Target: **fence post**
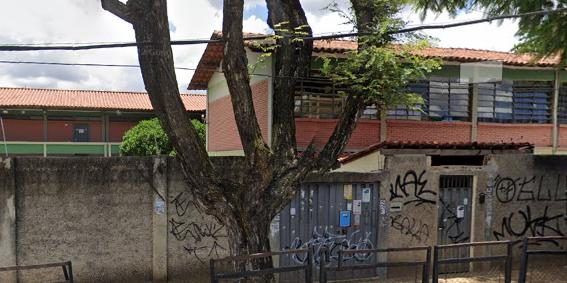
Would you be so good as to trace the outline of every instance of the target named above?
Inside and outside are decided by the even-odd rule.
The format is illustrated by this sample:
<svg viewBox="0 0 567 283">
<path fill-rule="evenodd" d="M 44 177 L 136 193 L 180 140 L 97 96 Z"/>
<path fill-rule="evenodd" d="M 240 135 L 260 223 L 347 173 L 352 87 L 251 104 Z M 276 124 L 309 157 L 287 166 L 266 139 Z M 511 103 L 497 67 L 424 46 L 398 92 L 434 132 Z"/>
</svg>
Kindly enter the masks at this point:
<svg viewBox="0 0 567 283">
<path fill-rule="evenodd" d="M 307 283 L 311 283 L 313 282 L 312 275 L 313 265 L 312 267 L 313 261 L 313 257 L 311 245 L 307 247 L 308 251 L 307 254 L 307 258 L 305 274 L 305 282 Z"/>
<path fill-rule="evenodd" d="M 507 283 L 511 283 L 512 271 L 512 259 L 513 261 L 512 246 L 513 242 L 512 241 L 508 241 L 507 246 L 507 255 L 505 265 L 505 273 L 504 282 Z"/>
<path fill-rule="evenodd" d="M 526 281 L 527 276 L 528 256 L 528 239 L 527 237 L 523 239 L 522 244 L 523 242 L 520 264 L 518 283 L 525 283 Z"/>
<path fill-rule="evenodd" d="M 426 258 L 425 263 L 423 267 L 422 276 L 422 283 L 426 283 L 429 282 L 429 273 L 431 266 L 431 246 L 428 246 L 426 252 Z"/>
<path fill-rule="evenodd" d="M 68 266 L 69 278 L 69 282 L 72 283 L 74 282 L 74 280 L 72 268 L 72 262 L 70 261 L 68 261 Z"/>
<path fill-rule="evenodd" d="M 339 270 L 340 270 L 342 266 L 343 254 L 342 246 L 340 250 L 339 248 L 338 255 L 338 263 L 337 265 Z"/>
<path fill-rule="evenodd" d="M 319 250 L 320 255 L 319 256 L 319 263 L 320 267 L 319 274 L 319 283 L 327 283 L 325 267 L 326 257 L 326 248 L 324 247 Z"/>
<path fill-rule="evenodd" d="M 209 272 L 210 270 L 211 283 L 216 283 L 219 281 L 216 278 L 215 270 L 214 265 L 214 260 L 212 259 L 210 259 L 210 263 Z"/>
<path fill-rule="evenodd" d="M 433 266 L 432 283 L 438 283 L 438 278 L 439 268 L 438 264 L 439 256 L 439 248 L 436 244 L 433 248 Z"/>
</svg>

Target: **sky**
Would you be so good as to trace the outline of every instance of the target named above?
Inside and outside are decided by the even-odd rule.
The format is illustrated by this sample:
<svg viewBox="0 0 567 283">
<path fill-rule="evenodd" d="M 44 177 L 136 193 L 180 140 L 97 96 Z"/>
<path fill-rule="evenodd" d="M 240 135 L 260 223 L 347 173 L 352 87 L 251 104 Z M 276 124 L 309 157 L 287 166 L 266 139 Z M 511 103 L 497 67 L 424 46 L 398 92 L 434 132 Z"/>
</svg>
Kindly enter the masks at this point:
<svg viewBox="0 0 567 283">
<path fill-rule="evenodd" d="M 134 41 L 134 32 L 131 25 L 102 9 L 98 0 L 20 0 L 16 1 L 0 0 L 3 2 L 0 11 L 0 45 L 11 44 L 128 42 Z M 14 87 L 111 90 L 132 91 L 145 91 L 140 71 L 136 68 L 127 69 L 123 68 L 0 64 L 0 87 Z M 167 0 L 171 37 L 174 40 L 209 38 L 214 30 L 220 30 L 222 26 L 222 0 Z M 444 30 L 430 31 L 426 34 L 437 38 L 435 45 L 443 47 L 458 47 L 504 51 L 509 51 L 518 40 L 514 37 L 518 24 L 510 20 L 500 24 L 481 24 Z M 0 52 L 0 60 L 84 63 L 125 64 L 138 64 L 136 48 L 78 51 Z M 346 21 L 339 15 L 325 9 L 332 0 L 301 0 L 311 26 L 315 34 L 325 34 L 351 31 L 352 27 L 343 23 Z M 253 32 L 269 32 L 265 19 L 268 15 L 264 0 L 245 0 L 244 31 Z M 465 12 L 452 19 L 446 14 L 437 15 L 429 14 L 422 22 L 417 14 L 407 9 L 401 13 L 401 17 L 411 25 L 443 23 L 482 18 L 484 14 L 480 11 Z M 175 66 L 180 67 L 195 68 L 205 48 L 205 44 L 197 46 L 173 46 Z M 176 70 L 179 89 L 184 93 L 194 71 Z M 347 0 L 336 0 L 343 9 L 347 7 Z"/>
</svg>

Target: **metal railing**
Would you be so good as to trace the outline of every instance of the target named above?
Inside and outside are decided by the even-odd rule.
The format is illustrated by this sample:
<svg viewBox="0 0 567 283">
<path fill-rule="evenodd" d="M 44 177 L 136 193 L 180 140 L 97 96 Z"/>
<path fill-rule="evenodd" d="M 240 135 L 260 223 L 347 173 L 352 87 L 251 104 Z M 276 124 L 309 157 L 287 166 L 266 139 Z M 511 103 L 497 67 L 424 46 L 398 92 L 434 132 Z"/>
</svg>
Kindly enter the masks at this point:
<svg viewBox="0 0 567 283">
<path fill-rule="evenodd" d="M 327 283 L 327 272 L 335 272 L 370 269 L 374 269 L 384 267 L 399 267 L 422 266 L 422 282 L 428 282 L 429 278 L 429 274 L 431 254 L 431 247 L 427 246 L 418 246 L 420 247 L 398 248 L 375 249 L 355 250 L 339 250 L 338 255 L 338 262 L 337 266 L 326 266 L 327 259 L 320 261 L 320 271 L 319 283 Z M 397 252 L 406 252 L 409 251 L 425 251 L 425 260 L 421 261 L 395 261 L 379 262 L 364 264 L 344 265 L 344 261 L 345 255 L 366 254 L 374 254 L 376 259 L 378 253 Z M 321 255 L 327 257 L 327 252 Z"/>
<path fill-rule="evenodd" d="M 72 269 L 72 265 L 71 261 L 66 261 L 68 262 L 63 262 L 44 264 L 36 265 L 16 266 L 4 267 L 0 267 L 0 272 L 17 271 L 29 270 L 36 269 L 41 269 L 57 267 L 62 267 L 62 268 L 64 275 L 65 281 L 73 283 L 74 282 Z"/>
<path fill-rule="evenodd" d="M 512 247 L 515 241 L 489 241 L 487 242 L 478 242 L 443 245 L 438 245 L 434 246 L 433 259 L 433 264 L 432 283 L 437 283 L 439 279 L 440 264 L 459 264 L 477 262 L 490 262 L 501 261 L 505 262 L 504 283 L 511 283 L 512 265 Z M 465 248 L 480 246 L 493 246 L 496 245 L 506 245 L 506 255 L 486 256 L 474 256 L 444 259 L 439 259 L 440 250 L 444 249 Z"/>
<path fill-rule="evenodd" d="M 519 272 L 518 283 L 525 283 L 527 278 L 529 258 L 531 256 L 537 255 L 556 256 L 567 256 L 567 250 L 563 249 L 540 249 L 530 250 L 530 244 L 535 243 L 533 242 L 540 243 L 543 241 L 556 241 L 567 240 L 567 236 L 549 236 L 547 237 L 530 237 L 522 239 L 522 252 L 520 262 L 520 268 Z"/>
<path fill-rule="evenodd" d="M 305 283 L 312 283 L 312 260 L 313 256 L 311 247 L 307 249 L 299 249 L 271 252 L 239 256 L 232 256 L 219 259 L 210 259 L 210 271 L 211 283 L 217 283 L 222 279 L 238 279 L 254 277 L 258 277 L 270 275 L 273 276 L 274 274 L 281 273 L 299 271 L 304 271 L 305 275 Z M 241 270 L 222 272 L 218 272 L 217 267 L 217 263 L 224 262 L 229 262 L 233 266 L 237 268 L 242 265 L 244 269 L 251 260 L 256 260 L 269 257 L 287 255 L 297 253 L 307 253 L 307 259 L 304 264 L 293 266 L 276 267 L 252 270 Z"/>
</svg>

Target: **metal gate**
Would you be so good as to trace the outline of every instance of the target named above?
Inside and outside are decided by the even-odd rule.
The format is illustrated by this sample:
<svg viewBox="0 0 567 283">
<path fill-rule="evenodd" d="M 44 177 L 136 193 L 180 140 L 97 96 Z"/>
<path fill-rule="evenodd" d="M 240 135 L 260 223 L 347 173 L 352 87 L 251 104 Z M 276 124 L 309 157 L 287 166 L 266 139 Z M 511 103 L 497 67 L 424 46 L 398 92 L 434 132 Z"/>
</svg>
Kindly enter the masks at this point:
<svg viewBox="0 0 567 283">
<path fill-rule="evenodd" d="M 339 249 L 370 249 L 376 247 L 378 230 L 379 185 L 372 183 L 356 184 L 328 183 L 307 183 L 302 185 L 300 190 L 295 198 L 280 214 L 280 248 L 285 249 L 292 249 L 313 247 L 315 253 L 314 258 L 317 269 L 321 258 L 317 253 L 324 249 L 328 251 L 328 260 L 327 264 L 336 265 Z M 329 279 L 364 277 L 374 276 L 376 271 L 343 272 L 336 274 L 329 274 Z M 364 262 L 373 263 L 376 259 L 370 254 L 356 254 L 356 256 L 346 257 L 342 260 L 345 265 Z M 280 265 L 294 265 L 305 261 L 305 255 L 295 254 L 281 259 Z M 287 281 L 296 282 L 302 274 L 282 274 L 279 281 Z M 340 227 L 346 225 L 350 216 L 350 227 Z M 317 277 L 318 272 L 314 272 Z"/>
<path fill-rule="evenodd" d="M 440 176 L 440 181 L 438 232 L 438 244 L 441 245 L 463 243 L 470 242 L 471 228 L 472 184 L 473 176 L 451 175 Z M 470 247 L 464 247 L 460 248 L 455 248 L 440 250 L 439 259 L 468 257 L 470 253 Z M 448 273 L 469 272 L 469 264 L 455 264 L 440 266 L 440 273 Z"/>
</svg>

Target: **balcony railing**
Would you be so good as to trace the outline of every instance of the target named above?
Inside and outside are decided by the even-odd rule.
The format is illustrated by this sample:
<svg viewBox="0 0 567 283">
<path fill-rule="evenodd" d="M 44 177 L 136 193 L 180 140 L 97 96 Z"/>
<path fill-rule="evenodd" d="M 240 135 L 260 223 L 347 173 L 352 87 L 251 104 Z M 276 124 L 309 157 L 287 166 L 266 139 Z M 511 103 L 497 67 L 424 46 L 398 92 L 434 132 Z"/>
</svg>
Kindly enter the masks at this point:
<svg viewBox="0 0 567 283">
<path fill-rule="evenodd" d="M 120 142 L 40 142 L 16 141 L 0 142 L 0 154 L 2 155 L 7 154 L 8 156 L 13 155 L 38 155 L 46 157 L 48 156 L 75 155 L 94 155 L 111 157 L 109 156 L 118 156 L 120 153 Z"/>
</svg>

